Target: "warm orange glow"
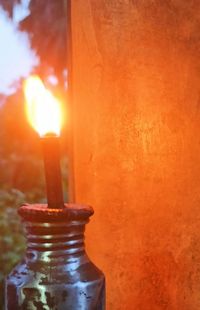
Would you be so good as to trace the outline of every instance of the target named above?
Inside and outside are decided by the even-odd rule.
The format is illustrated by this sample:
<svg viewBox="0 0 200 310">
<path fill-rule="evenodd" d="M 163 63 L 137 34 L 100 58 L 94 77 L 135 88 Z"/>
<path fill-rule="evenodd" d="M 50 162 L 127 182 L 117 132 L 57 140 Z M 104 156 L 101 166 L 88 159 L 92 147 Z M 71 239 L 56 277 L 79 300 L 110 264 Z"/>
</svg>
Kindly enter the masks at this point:
<svg viewBox="0 0 200 310">
<path fill-rule="evenodd" d="M 61 106 L 59 101 L 54 97 L 50 91 L 46 89 L 41 79 L 37 76 L 30 76 L 24 83 L 24 90 L 26 101 L 26 108 L 28 119 L 33 128 L 38 132 L 41 137 L 49 133 L 52 133 L 58 135 L 60 134 L 60 131 L 62 120 Z"/>
</svg>

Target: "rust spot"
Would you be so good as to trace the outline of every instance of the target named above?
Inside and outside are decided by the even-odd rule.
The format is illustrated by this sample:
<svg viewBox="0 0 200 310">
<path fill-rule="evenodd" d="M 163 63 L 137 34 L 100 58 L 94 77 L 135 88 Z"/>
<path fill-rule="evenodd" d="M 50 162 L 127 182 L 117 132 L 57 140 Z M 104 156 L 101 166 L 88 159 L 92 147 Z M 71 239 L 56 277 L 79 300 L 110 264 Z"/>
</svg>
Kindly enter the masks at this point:
<svg viewBox="0 0 200 310">
<path fill-rule="evenodd" d="M 56 305 L 55 298 L 54 296 L 53 298 L 49 292 L 45 292 L 47 306 L 48 305 L 50 308 L 55 306 Z"/>
<path fill-rule="evenodd" d="M 62 301 L 65 302 L 68 295 L 67 291 L 63 291 L 62 294 Z"/>
</svg>

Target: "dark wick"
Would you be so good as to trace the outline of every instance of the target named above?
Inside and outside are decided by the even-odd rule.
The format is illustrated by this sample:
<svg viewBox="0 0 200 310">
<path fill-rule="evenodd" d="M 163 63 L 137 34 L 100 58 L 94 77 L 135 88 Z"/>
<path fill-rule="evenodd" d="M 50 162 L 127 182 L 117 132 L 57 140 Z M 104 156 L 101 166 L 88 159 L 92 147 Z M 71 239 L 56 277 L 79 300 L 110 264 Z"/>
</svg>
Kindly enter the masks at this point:
<svg viewBox="0 0 200 310">
<path fill-rule="evenodd" d="M 46 186 L 47 196 L 48 208 L 55 209 L 59 209 L 64 207 L 62 181 L 60 163 L 60 152 L 59 137 L 52 133 L 51 135 L 50 133 L 45 135 L 45 136 L 41 138 L 42 142 L 43 149 L 44 163 L 45 172 Z"/>
</svg>

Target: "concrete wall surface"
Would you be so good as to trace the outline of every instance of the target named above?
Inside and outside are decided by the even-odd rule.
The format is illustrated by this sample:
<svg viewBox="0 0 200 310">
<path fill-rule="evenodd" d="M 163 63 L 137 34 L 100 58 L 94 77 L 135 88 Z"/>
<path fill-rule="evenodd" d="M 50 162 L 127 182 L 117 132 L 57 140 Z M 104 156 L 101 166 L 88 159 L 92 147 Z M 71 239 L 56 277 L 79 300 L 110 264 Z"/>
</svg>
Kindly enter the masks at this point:
<svg viewBox="0 0 200 310">
<path fill-rule="evenodd" d="M 107 278 L 107 310 L 200 310 L 200 13 L 200 0 L 194 0 L 74 0 L 72 4 L 73 58 L 74 116 L 74 164 L 76 201 L 92 205 L 95 210 L 95 214 L 87 228 L 87 248 L 91 258 L 105 273 Z"/>
</svg>

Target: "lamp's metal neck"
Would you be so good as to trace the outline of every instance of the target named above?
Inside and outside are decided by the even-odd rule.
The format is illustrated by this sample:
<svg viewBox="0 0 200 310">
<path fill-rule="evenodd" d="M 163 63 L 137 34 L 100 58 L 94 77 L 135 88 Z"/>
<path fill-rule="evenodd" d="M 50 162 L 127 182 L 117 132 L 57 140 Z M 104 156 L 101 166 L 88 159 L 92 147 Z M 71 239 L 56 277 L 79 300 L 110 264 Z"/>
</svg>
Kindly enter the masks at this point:
<svg viewBox="0 0 200 310">
<path fill-rule="evenodd" d="M 75 309 L 92 310 L 96 309 L 100 310 L 104 310 L 104 284 L 105 280 L 102 273 L 89 259 L 85 251 L 84 242 L 84 234 L 85 226 L 93 212 L 91 207 L 73 204 L 65 204 L 63 209 L 50 209 L 45 205 L 27 205 L 23 206 L 18 210 L 24 224 L 27 240 L 27 250 L 23 261 L 11 273 L 8 277 L 6 283 L 6 310 L 36 309 L 57 310 Z"/>
</svg>

